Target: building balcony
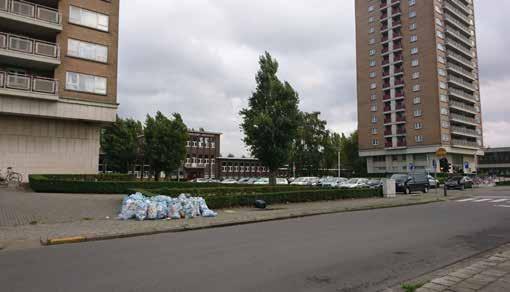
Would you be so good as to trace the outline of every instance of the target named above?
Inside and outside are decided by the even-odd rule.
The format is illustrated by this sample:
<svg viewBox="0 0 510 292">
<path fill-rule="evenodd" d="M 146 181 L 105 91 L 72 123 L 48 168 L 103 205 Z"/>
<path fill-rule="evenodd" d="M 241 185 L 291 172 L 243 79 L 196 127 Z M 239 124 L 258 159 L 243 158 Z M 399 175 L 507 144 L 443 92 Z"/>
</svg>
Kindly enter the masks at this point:
<svg viewBox="0 0 510 292">
<path fill-rule="evenodd" d="M 393 29 L 394 28 L 395 28 L 399 26 L 401 26 L 402 23 L 401 20 L 396 20 L 392 22 Z"/>
<path fill-rule="evenodd" d="M 395 56 L 394 59 L 394 63 L 398 63 L 403 61 L 403 56 L 401 55 L 399 56 Z"/>
<path fill-rule="evenodd" d="M 463 13 L 467 15 L 472 15 L 472 7 L 471 5 L 467 5 L 458 0 L 449 0 L 449 2 L 454 4 L 457 8 L 465 12 Z"/>
<path fill-rule="evenodd" d="M 388 7 L 388 3 L 386 2 L 384 2 L 380 4 L 380 9 L 386 9 Z"/>
<path fill-rule="evenodd" d="M 52 69 L 60 64 L 60 59 L 59 48 L 56 44 L 15 35 L 0 32 L 0 58 L 4 63 L 15 66 L 27 67 L 37 69 Z"/>
<path fill-rule="evenodd" d="M 401 128 L 403 129 L 397 129 L 397 134 L 400 135 L 406 134 L 407 132 L 405 128 Z"/>
<path fill-rule="evenodd" d="M 388 14 L 387 13 L 383 13 L 382 15 L 381 13 L 380 20 L 386 20 L 384 19 L 388 18 Z"/>
<path fill-rule="evenodd" d="M 470 34 L 470 25 L 466 25 L 465 23 L 458 20 L 452 16 L 451 15 L 445 14 L 445 18 L 444 16 L 445 21 L 456 27 L 457 29 L 461 30 L 467 34 Z"/>
<path fill-rule="evenodd" d="M 389 59 L 385 59 L 382 61 L 382 65 L 384 66 L 389 65 Z"/>
<path fill-rule="evenodd" d="M 469 26 L 470 25 L 470 21 L 472 18 L 471 14 L 465 12 L 460 9 L 459 9 L 448 3 L 444 3 L 444 10 L 449 13 L 456 16 L 456 17 L 461 20 L 459 21 Z"/>
<path fill-rule="evenodd" d="M 389 28 L 387 24 L 383 24 L 382 26 L 381 24 L 381 32 L 384 32 L 388 30 Z"/>
<path fill-rule="evenodd" d="M 448 25 L 446 27 L 446 33 L 467 46 L 472 47 L 473 45 L 473 44 L 470 38 L 464 34 Z"/>
<path fill-rule="evenodd" d="M 39 99 L 54 100 L 58 100 L 58 84 L 56 80 L 48 78 L 17 74 L 0 71 L 0 94 L 17 97 L 23 97 Z"/>
<path fill-rule="evenodd" d="M 407 142 L 405 141 L 398 141 L 397 143 L 397 147 L 407 147 Z"/>
<path fill-rule="evenodd" d="M 25 1 L 9 0 L 0 0 L 0 19 L 2 19 L 3 28 L 12 28 L 17 30 L 15 31 L 31 32 L 45 30 L 45 29 L 54 33 L 62 30 L 62 17 L 58 10 L 53 8 Z"/>
<path fill-rule="evenodd" d="M 465 91 L 453 88 L 449 88 L 449 94 L 458 98 L 460 98 L 471 102 L 475 102 L 476 100 L 474 96 L 474 95 L 466 93 Z"/>
<path fill-rule="evenodd" d="M 396 120 L 396 122 L 401 123 L 402 122 L 406 122 L 406 117 L 397 117 Z"/>
<path fill-rule="evenodd" d="M 469 117 L 457 114 L 452 114 L 454 113 L 450 114 L 450 120 L 453 121 L 460 123 L 461 123 L 474 126 L 478 125 L 478 124 L 474 118 Z"/>
<path fill-rule="evenodd" d="M 388 81 L 387 83 L 383 83 L 382 88 L 385 89 L 390 87 L 390 83 Z"/>
<path fill-rule="evenodd" d="M 392 5 L 399 3 L 400 3 L 400 0 L 393 0 L 391 1 Z"/>
<path fill-rule="evenodd" d="M 403 86 L 404 84 L 404 80 L 395 80 L 395 84 L 396 88 L 398 86 Z"/>
<path fill-rule="evenodd" d="M 385 118 L 384 120 L 384 124 L 391 124 L 392 122 L 391 118 Z"/>
<path fill-rule="evenodd" d="M 466 58 L 463 56 L 458 54 L 451 51 L 448 51 L 447 53 L 447 57 L 450 59 L 455 61 L 461 64 L 467 68 L 472 69 L 470 70 L 474 69 L 473 63 L 471 60 L 471 59 Z"/>
<path fill-rule="evenodd" d="M 392 17 L 394 17 L 400 15 L 402 12 L 403 11 L 399 8 L 392 8 Z"/>
<path fill-rule="evenodd" d="M 401 103 L 396 105 L 396 110 L 405 110 L 406 108 L 405 104 Z"/>
<path fill-rule="evenodd" d="M 479 113 L 478 112 L 474 106 L 468 105 L 464 103 L 456 101 L 450 101 L 450 107 L 453 108 L 466 112 L 473 114 Z"/>
<path fill-rule="evenodd" d="M 391 130 L 386 130 L 385 132 L 384 130 L 384 135 L 387 136 L 392 136 L 393 135 Z"/>
<path fill-rule="evenodd" d="M 455 65 L 452 63 L 448 63 L 447 68 L 448 70 L 461 75 L 473 81 L 477 80 L 476 79 L 473 72 L 467 70 L 460 66 L 456 65 Z"/>
<path fill-rule="evenodd" d="M 384 95 L 383 98 L 383 100 L 390 100 L 391 99 L 391 95 Z"/>
<path fill-rule="evenodd" d="M 475 142 L 467 140 L 456 139 L 452 139 L 452 145 L 457 146 L 469 148 L 473 148 L 477 149 L 480 148 L 480 147 L 477 142 Z"/>
<path fill-rule="evenodd" d="M 389 77 L 390 73 L 389 71 L 383 71 L 382 74 L 383 77 Z"/>
<path fill-rule="evenodd" d="M 391 107 L 389 106 L 385 106 L 383 109 L 384 112 L 391 112 Z"/>
<path fill-rule="evenodd" d="M 398 92 L 395 94 L 395 98 L 399 99 L 400 98 L 405 98 L 405 96 L 403 92 Z"/>
<path fill-rule="evenodd" d="M 381 43 L 383 43 L 388 42 L 389 38 L 387 36 L 383 36 L 381 39 Z"/>
<path fill-rule="evenodd" d="M 471 129 L 463 127 L 453 126 L 451 126 L 451 133 L 454 134 L 464 136 L 473 137 L 477 138 L 480 137 L 476 130 Z"/>
<path fill-rule="evenodd" d="M 393 143 L 391 142 L 385 142 L 385 148 L 393 148 Z"/>
<path fill-rule="evenodd" d="M 472 50 L 467 48 L 463 45 L 460 43 L 455 41 L 448 37 L 447 37 L 445 42 L 447 46 L 459 52 L 465 56 L 467 58 L 472 58 Z"/>
<path fill-rule="evenodd" d="M 461 78 L 456 77 L 452 76 L 449 76 L 447 81 L 458 86 L 460 86 L 473 92 L 476 90 L 472 82 L 468 82 Z"/>
<path fill-rule="evenodd" d="M 389 49 L 390 48 L 386 47 L 381 50 L 381 54 L 384 54 L 389 53 Z"/>
</svg>

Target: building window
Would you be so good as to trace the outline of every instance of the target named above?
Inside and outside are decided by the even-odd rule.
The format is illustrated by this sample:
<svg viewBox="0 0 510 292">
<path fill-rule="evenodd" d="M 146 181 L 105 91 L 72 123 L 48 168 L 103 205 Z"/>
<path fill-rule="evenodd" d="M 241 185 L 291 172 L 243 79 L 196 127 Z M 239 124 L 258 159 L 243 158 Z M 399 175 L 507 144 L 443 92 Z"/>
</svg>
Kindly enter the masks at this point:
<svg viewBox="0 0 510 292">
<path fill-rule="evenodd" d="M 419 84 L 413 85 L 413 89 L 412 87 L 413 92 L 415 92 L 420 91 L 421 87 Z"/>
<path fill-rule="evenodd" d="M 377 116 L 372 116 L 372 123 L 375 124 L 376 124 L 378 119 L 377 120 Z"/>
<path fill-rule="evenodd" d="M 445 50 L 445 48 L 443 44 L 439 43 L 438 42 L 437 47 L 439 50 L 444 52 Z"/>
<path fill-rule="evenodd" d="M 370 51 L 369 49 L 369 55 L 372 56 L 376 54 L 376 50 L 375 49 L 371 49 Z"/>
<path fill-rule="evenodd" d="M 419 60 L 418 59 L 414 59 L 413 61 L 412 59 L 411 65 L 414 67 L 419 66 Z"/>
<path fill-rule="evenodd" d="M 438 62 L 442 64 L 445 64 L 446 62 L 445 58 L 442 56 L 438 56 Z"/>
<path fill-rule="evenodd" d="M 376 89 L 377 88 L 377 84 L 375 83 L 371 83 L 370 85 L 370 89 Z"/>
<path fill-rule="evenodd" d="M 372 94 L 370 98 L 372 100 L 377 100 L 377 95 L 376 94 Z"/>
<path fill-rule="evenodd" d="M 377 110 L 377 105 L 373 104 L 375 105 L 371 105 L 371 110 L 372 112 L 376 112 Z"/>
<path fill-rule="evenodd" d="M 375 20 L 376 19 L 372 16 L 370 17 L 369 18 L 369 23 L 373 23 Z"/>
<path fill-rule="evenodd" d="M 375 44 L 375 38 L 371 38 L 369 41 L 369 43 L 370 45 Z"/>
<path fill-rule="evenodd" d="M 68 47 L 67 54 L 71 56 L 90 60 L 107 63 L 108 47 L 102 45 L 94 44 L 82 41 L 72 39 L 68 39 Z"/>
<path fill-rule="evenodd" d="M 448 96 L 444 94 L 440 94 L 440 101 L 443 102 L 448 102 Z"/>
<path fill-rule="evenodd" d="M 450 136 L 447 134 L 442 134 L 442 141 L 445 142 L 449 142 L 450 140 Z"/>
<path fill-rule="evenodd" d="M 422 116 L 422 112 L 421 109 L 418 109 L 414 111 L 414 117 L 418 117 Z"/>
<path fill-rule="evenodd" d="M 418 79 L 420 76 L 420 72 L 413 72 L 412 77 L 412 79 Z"/>
<path fill-rule="evenodd" d="M 378 139 L 372 139 L 372 145 L 375 146 L 379 145 L 379 143 Z"/>
<path fill-rule="evenodd" d="M 377 72 L 373 71 L 369 73 L 369 77 L 371 78 L 375 78 L 377 74 L 375 73 Z"/>
<path fill-rule="evenodd" d="M 420 122 L 416 122 L 414 125 L 414 129 L 419 130 L 423 128 L 423 124 Z"/>
<path fill-rule="evenodd" d="M 107 78 L 90 75 L 72 72 L 67 72 L 66 77 L 66 89 L 71 90 L 91 93 L 105 95 L 107 94 Z"/>
<path fill-rule="evenodd" d="M 448 108 L 442 107 L 440 111 L 442 115 L 449 115 L 449 112 Z"/>
<path fill-rule="evenodd" d="M 409 27 L 409 30 L 416 30 L 417 26 L 417 24 L 415 23 L 411 23 Z"/>
<path fill-rule="evenodd" d="M 424 136 L 418 135 L 420 136 L 415 136 L 415 139 L 416 143 L 420 143 L 424 142 Z"/>
<path fill-rule="evenodd" d="M 378 133 L 378 129 L 374 127 L 371 129 L 371 133 L 374 135 L 376 135 Z"/>
<path fill-rule="evenodd" d="M 70 6 L 69 22 L 75 24 L 81 25 L 89 27 L 103 31 L 109 31 L 109 16 L 107 15 L 95 12 L 85 9 L 73 6 Z"/>
<path fill-rule="evenodd" d="M 439 87 L 442 89 L 447 89 L 448 87 L 446 83 L 441 81 L 439 84 Z"/>
<path fill-rule="evenodd" d="M 417 35 L 412 35 L 410 39 L 410 42 L 416 42 L 418 39 Z"/>
<path fill-rule="evenodd" d="M 448 129 L 449 127 L 450 129 L 450 125 L 449 121 L 444 121 L 444 119 L 441 123 L 442 128 Z"/>
<path fill-rule="evenodd" d="M 369 30 L 369 33 L 374 33 L 375 32 L 375 28 L 373 27 L 372 26 Z"/>
<path fill-rule="evenodd" d="M 416 11 L 410 11 L 409 14 L 409 18 L 413 18 L 416 17 Z"/>
<path fill-rule="evenodd" d="M 409 0 L 409 6 L 414 6 L 416 4 L 416 0 Z"/>
<path fill-rule="evenodd" d="M 442 27 L 443 25 L 443 23 L 441 19 L 437 18 L 436 19 L 436 23 L 437 25 Z"/>
<path fill-rule="evenodd" d="M 413 100 L 413 104 L 420 104 L 421 102 L 421 97 L 414 97 Z"/>
<path fill-rule="evenodd" d="M 444 33 L 441 31 L 437 31 L 436 33 L 439 38 L 444 39 Z"/>
<path fill-rule="evenodd" d="M 368 11 L 370 12 L 374 11 L 374 6 L 372 5 L 368 7 Z"/>
<path fill-rule="evenodd" d="M 447 75 L 446 70 L 445 70 L 441 68 L 438 69 L 438 74 L 441 76 L 446 76 Z"/>
<path fill-rule="evenodd" d="M 371 67 L 377 66 L 376 65 L 376 61 L 374 60 L 370 60 L 369 65 Z"/>
<path fill-rule="evenodd" d="M 413 55 L 418 53 L 419 51 L 420 50 L 416 47 L 412 47 L 414 48 L 411 48 L 411 54 Z"/>
</svg>

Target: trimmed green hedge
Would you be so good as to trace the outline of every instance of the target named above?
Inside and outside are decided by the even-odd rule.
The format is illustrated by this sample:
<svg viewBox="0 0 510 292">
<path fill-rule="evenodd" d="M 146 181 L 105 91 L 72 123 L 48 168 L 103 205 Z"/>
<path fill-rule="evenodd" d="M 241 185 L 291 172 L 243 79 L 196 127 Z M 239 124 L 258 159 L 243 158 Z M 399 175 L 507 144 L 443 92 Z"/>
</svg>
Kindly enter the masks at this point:
<svg viewBox="0 0 510 292">
<path fill-rule="evenodd" d="M 156 193 L 163 189 L 179 190 L 179 193 L 190 193 L 190 190 L 200 190 L 202 193 L 209 192 L 201 190 L 210 189 L 217 189 L 242 188 L 246 189 L 251 188 L 263 188 L 259 186 L 238 185 L 210 184 L 168 181 L 155 182 L 153 181 L 130 181 L 126 179 L 112 180 L 118 178 L 114 176 L 105 177 L 99 176 L 75 176 L 71 175 L 67 176 L 59 175 L 29 175 L 29 181 L 30 187 L 37 192 L 60 193 L 81 193 L 104 194 L 128 194 L 137 189 L 156 190 L 151 193 Z M 270 186 L 273 188 L 288 188 L 291 186 Z"/>
<path fill-rule="evenodd" d="M 306 190 L 314 189 L 317 190 L 317 187 L 300 186 L 280 185 L 273 186 L 267 185 L 242 185 L 244 186 L 228 187 L 224 187 L 202 188 L 204 187 L 196 188 L 172 188 L 152 189 L 148 192 L 142 189 L 132 189 L 131 192 L 141 192 L 149 196 L 158 195 L 177 196 L 183 193 L 202 196 L 207 195 L 243 194 L 258 194 L 263 193 L 284 192 Z"/>
<path fill-rule="evenodd" d="M 326 201 L 338 200 L 345 199 L 364 198 L 378 197 L 382 196 L 382 191 L 379 189 L 310 189 L 306 190 L 255 194 L 235 194 L 213 195 L 207 195 L 203 196 L 210 208 L 215 209 L 249 206 L 253 206 L 256 200 L 263 200 L 270 204 L 299 203 L 303 202 Z"/>
<path fill-rule="evenodd" d="M 499 181 L 501 182 L 497 182 L 496 185 L 497 186 L 510 186 L 510 181 Z"/>
<path fill-rule="evenodd" d="M 85 181 L 89 182 L 102 181 L 135 181 L 138 179 L 134 176 L 125 174 L 99 174 L 85 175 L 63 174 L 45 174 L 43 175 L 30 175 L 29 177 L 34 179 L 41 180 L 47 179 L 48 180 L 53 180 L 76 181 Z"/>
</svg>

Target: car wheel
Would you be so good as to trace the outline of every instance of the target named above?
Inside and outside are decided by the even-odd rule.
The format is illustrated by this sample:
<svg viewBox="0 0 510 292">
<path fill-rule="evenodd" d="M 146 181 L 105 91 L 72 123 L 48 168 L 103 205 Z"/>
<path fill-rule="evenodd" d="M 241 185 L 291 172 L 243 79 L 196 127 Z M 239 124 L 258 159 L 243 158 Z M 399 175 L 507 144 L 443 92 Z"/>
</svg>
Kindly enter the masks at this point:
<svg viewBox="0 0 510 292">
<path fill-rule="evenodd" d="M 404 194 L 408 195 L 411 194 L 411 191 L 409 187 L 405 187 L 404 192 Z"/>
<path fill-rule="evenodd" d="M 460 188 L 460 190 L 464 191 L 465 189 L 465 185 L 461 185 Z"/>
<path fill-rule="evenodd" d="M 429 188 L 427 187 L 425 187 L 423 191 L 423 193 L 428 193 L 429 192 Z"/>
</svg>

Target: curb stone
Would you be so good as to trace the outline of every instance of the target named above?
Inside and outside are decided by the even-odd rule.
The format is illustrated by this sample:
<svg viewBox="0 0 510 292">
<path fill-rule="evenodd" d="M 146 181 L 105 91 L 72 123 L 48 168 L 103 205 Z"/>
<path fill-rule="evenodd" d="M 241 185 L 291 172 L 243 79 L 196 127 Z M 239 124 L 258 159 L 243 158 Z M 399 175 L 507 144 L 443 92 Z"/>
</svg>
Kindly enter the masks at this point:
<svg viewBox="0 0 510 292">
<path fill-rule="evenodd" d="M 279 216 L 272 218 L 258 218 L 242 221 L 236 221 L 205 225 L 197 226 L 192 226 L 186 225 L 182 227 L 148 231 L 129 233 L 112 234 L 92 236 L 77 236 L 62 238 L 41 238 L 40 243 L 44 246 L 79 243 L 85 242 L 109 240 L 153 235 L 168 233 L 175 233 L 198 230 L 218 228 L 267 222 L 301 218 L 324 215 L 361 211 L 394 208 L 400 207 L 424 205 L 447 201 L 441 198 L 436 198 L 432 200 L 420 202 L 410 202 L 391 205 L 392 204 L 370 206 L 355 208 L 347 208 L 339 210 L 308 212 Z"/>
</svg>

